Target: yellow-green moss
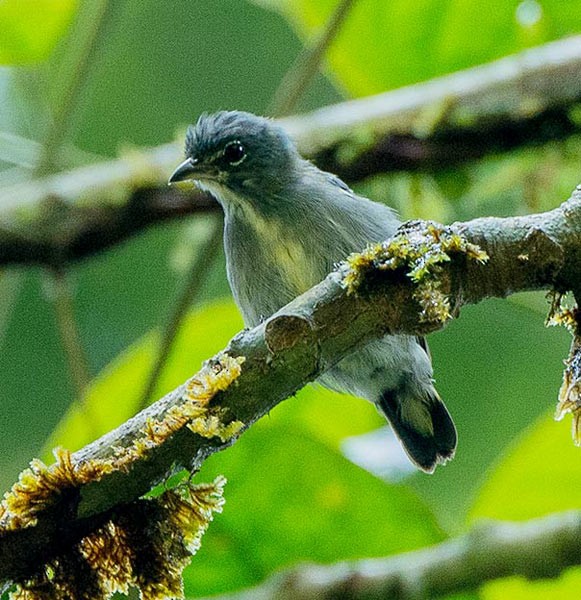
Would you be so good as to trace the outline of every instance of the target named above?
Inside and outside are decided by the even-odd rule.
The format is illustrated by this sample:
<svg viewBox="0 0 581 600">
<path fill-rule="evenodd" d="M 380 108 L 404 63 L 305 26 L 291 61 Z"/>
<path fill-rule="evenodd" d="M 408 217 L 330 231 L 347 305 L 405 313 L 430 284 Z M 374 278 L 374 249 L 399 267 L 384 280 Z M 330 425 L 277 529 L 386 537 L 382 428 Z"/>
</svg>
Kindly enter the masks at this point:
<svg viewBox="0 0 581 600">
<path fill-rule="evenodd" d="M 347 269 L 343 281 L 350 294 L 360 290 L 371 274 L 383 271 L 393 271 L 402 270 L 415 284 L 414 298 L 419 304 L 421 308 L 420 320 L 426 322 L 444 322 L 450 318 L 450 306 L 446 294 L 442 291 L 439 277 L 442 272 L 442 265 L 458 255 L 463 255 L 468 259 L 483 263 L 487 262 L 489 256 L 476 245 L 469 242 L 464 237 L 448 228 L 431 223 L 423 224 L 419 226 L 407 226 L 399 230 L 393 238 L 387 242 L 370 246 L 361 253 L 353 254 L 347 259 Z"/>
<path fill-rule="evenodd" d="M 116 592 L 127 593 L 130 587 L 137 587 L 143 600 L 162 600 L 168 598 L 183 598 L 182 572 L 199 548 L 201 539 L 216 512 L 221 512 L 224 501 L 223 490 L 226 480 L 220 476 L 213 483 L 194 485 L 187 482 L 154 498 L 139 499 L 117 510 L 113 518 L 100 528 L 84 538 L 68 551 L 55 558 L 27 580 L 19 582 L 10 600 L 107 600 Z"/>
<path fill-rule="evenodd" d="M 239 421 L 224 423 L 225 411 L 219 407 L 208 408 L 209 401 L 219 392 L 228 388 L 240 375 L 244 357 L 233 358 L 223 353 L 206 363 L 198 373 L 189 380 L 181 402 L 172 407 L 159 419 L 148 419 L 141 432 L 129 447 L 116 449 L 114 455 L 106 459 L 94 459 L 75 463 L 70 452 L 59 448 L 54 450 L 56 462 L 49 466 L 37 459 L 32 460 L 29 468 L 23 471 L 10 491 L 6 493 L 0 506 L 0 531 L 20 528 L 34 525 L 38 514 L 55 504 L 65 490 L 73 490 L 88 483 L 100 480 L 105 474 L 125 469 L 131 464 L 165 441 L 183 427 L 188 427 L 194 432 L 205 437 L 218 437 L 225 442 L 243 429 L 243 423 Z"/>
<path fill-rule="evenodd" d="M 551 292 L 549 296 L 551 304 L 547 321 L 547 326 L 563 325 L 572 333 L 573 339 L 568 359 L 565 362 L 565 369 L 563 375 L 563 381 L 559 393 L 558 401 L 555 413 L 555 419 L 559 421 L 563 419 L 565 415 L 571 413 L 572 417 L 572 437 L 575 445 L 581 446 L 581 329 L 580 325 L 581 319 L 581 314 L 577 306 L 569 306 L 564 295 L 557 292 Z"/>
<path fill-rule="evenodd" d="M 565 364 L 565 368 L 563 376 L 563 381 L 559 393 L 558 402 L 555 413 L 555 419 L 559 421 L 563 419 L 566 414 L 571 413 L 572 417 L 572 437 L 575 445 L 581 446 L 581 338 L 575 336 L 569 356 Z"/>
<path fill-rule="evenodd" d="M 226 442 L 238 434 L 244 426 L 243 422 L 236 420 L 224 426 L 219 415 L 221 411 L 218 411 L 211 414 L 195 418 L 187 426 L 192 432 L 207 438 L 218 437 L 222 442 Z"/>
<path fill-rule="evenodd" d="M 223 503 L 222 493 L 225 480 L 220 477 L 211 484 L 193 485 L 188 482 L 153 498 L 142 498 L 115 510 L 114 516 L 109 522 L 45 565 L 40 565 L 37 573 L 19 584 L 10 597 L 14 600 L 99 600 L 109 598 L 116 591 L 127 591 L 129 586 L 139 587 L 143 599 L 154 600 L 171 597 L 182 597 L 182 571 L 200 545 L 200 540 L 215 512 L 220 511 Z M 207 406 L 216 394 L 227 389 L 240 375 L 244 358 L 220 354 L 211 360 L 188 382 L 180 401 L 159 418 L 148 419 L 140 433 L 129 447 L 115 449 L 111 457 L 75 462 L 69 450 L 55 449 L 55 464 L 48 466 L 35 458 L 0 503 L 0 532 L 33 526 L 39 515 L 58 503 L 65 492 L 74 493 L 82 486 L 100 480 L 105 474 L 125 470 L 134 462 L 143 458 L 183 427 L 205 437 L 219 437 L 223 442 L 238 434 L 244 425 L 236 420 L 225 422 L 226 412 L 223 408 Z"/>
<path fill-rule="evenodd" d="M 112 471 L 115 467 L 107 460 L 92 460 L 74 464 L 70 451 L 61 448 L 57 448 L 53 451 L 56 462 L 48 466 L 38 459 L 31 461 L 30 466 L 21 473 L 17 481 L 5 495 L 0 506 L 0 530 L 12 530 L 35 525 L 37 521 L 37 515 L 55 504 L 65 491 L 69 491 L 89 482 L 100 479 L 103 475 Z"/>
<path fill-rule="evenodd" d="M 567 300 L 567 295 L 554 291 L 550 291 L 547 296 L 550 302 L 550 307 L 546 322 L 546 326 L 565 326 L 573 335 L 577 333 L 578 329 L 578 308 L 575 306 L 570 306 Z"/>
</svg>

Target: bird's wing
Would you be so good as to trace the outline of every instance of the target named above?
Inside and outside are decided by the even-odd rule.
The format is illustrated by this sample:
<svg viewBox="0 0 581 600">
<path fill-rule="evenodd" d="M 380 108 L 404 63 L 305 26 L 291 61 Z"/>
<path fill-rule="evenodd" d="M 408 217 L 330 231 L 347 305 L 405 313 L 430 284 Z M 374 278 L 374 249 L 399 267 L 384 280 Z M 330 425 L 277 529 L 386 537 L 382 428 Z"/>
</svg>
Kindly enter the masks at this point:
<svg viewBox="0 0 581 600">
<path fill-rule="evenodd" d="M 418 344 L 424 351 L 431 360 L 431 354 L 426 338 L 421 336 L 416 336 L 416 340 Z"/>
<path fill-rule="evenodd" d="M 329 182 L 333 185 L 338 187 L 352 195 L 354 194 L 351 188 L 341 179 L 335 175 L 331 173 L 326 173 L 327 178 Z"/>
</svg>

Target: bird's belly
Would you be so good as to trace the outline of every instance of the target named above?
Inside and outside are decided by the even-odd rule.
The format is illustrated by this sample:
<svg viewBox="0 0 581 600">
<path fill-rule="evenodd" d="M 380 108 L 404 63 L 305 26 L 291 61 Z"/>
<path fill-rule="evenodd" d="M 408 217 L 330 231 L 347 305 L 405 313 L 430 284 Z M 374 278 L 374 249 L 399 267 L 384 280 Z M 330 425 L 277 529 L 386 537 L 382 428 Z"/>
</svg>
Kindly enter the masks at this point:
<svg viewBox="0 0 581 600">
<path fill-rule="evenodd" d="M 323 385 L 336 391 L 345 392 L 376 402 L 383 390 L 395 388 L 400 385 L 403 377 L 425 382 L 428 386 L 431 381 L 431 365 L 427 354 L 421 350 L 414 337 L 402 335 L 396 336 L 387 336 L 369 343 L 346 357 L 316 380 Z"/>
<path fill-rule="evenodd" d="M 255 325 L 307 290 L 320 281 L 326 275 L 324 266 L 318 269 L 300 241 L 290 238 L 280 225 L 261 219 L 253 224 L 252 229 L 240 230 L 226 237 L 236 243 L 226 245 L 226 252 L 229 282 L 235 299 L 243 315 L 246 324 L 250 326 Z"/>
<path fill-rule="evenodd" d="M 271 258 L 272 269 L 278 271 L 280 277 L 286 281 L 288 286 L 293 291 L 295 296 L 303 293 L 319 281 L 309 260 L 302 245 L 299 243 L 281 238 L 274 246 Z"/>
</svg>

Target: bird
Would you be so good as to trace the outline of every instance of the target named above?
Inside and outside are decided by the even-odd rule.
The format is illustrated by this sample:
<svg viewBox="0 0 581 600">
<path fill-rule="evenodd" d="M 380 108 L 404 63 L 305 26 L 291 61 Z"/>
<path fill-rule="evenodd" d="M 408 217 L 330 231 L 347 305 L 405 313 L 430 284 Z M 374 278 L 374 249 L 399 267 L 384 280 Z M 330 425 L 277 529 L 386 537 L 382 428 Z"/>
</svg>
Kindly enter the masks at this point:
<svg viewBox="0 0 581 600">
<path fill-rule="evenodd" d="M 240 111 L 221 111 L 201 114 L 195 125 L 188 126 L 185 138 L 185 159 L 169 177 L 169 184 L 192 180 L 201 190 L 211 193 L 224 211 L 224 245 L 229 286 L 247 327 L 256 326 L 292 300 L 324 279 L 333 268 L 350 254 L 390 238 L 401 223 L 393 209 L 356 194 L 338 176 L 322 170 L 300 155 L 295 144 L 282 126 L 272 119 Z M 455 455 L 457 434 L 454 422 L 435 388 L 430 354 L 425 338 L 408 335 L 387 335 L 351 353 L 316 380 L 325 387 L 367 399 L 386 417 L 412 463 L 425 473 L 433 473 L 437 465 L 445 463 Z"/>
</svg>

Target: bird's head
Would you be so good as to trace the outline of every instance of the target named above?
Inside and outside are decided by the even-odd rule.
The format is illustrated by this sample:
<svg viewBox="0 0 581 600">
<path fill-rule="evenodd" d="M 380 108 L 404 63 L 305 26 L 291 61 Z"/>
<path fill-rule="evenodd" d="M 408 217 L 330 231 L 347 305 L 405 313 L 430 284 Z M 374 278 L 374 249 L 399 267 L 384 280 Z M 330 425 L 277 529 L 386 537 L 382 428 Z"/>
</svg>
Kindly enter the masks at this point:
<svg viewBox="0 0 581 600">
<path fill-rule="evenodd" d="M 185 149 L 186 158 L 171 175 L 169 183 L 192 180 L 215 195 L 223 204 L 233 200 L 251 199 L 255 203 L 264 198 L 275 195 L 291 174 L 299 156 L 293 143 L 283 129 L 271 120 L 248 113 L 237 111 L 223 111 L 212 114 L 202 114 L 195 126 L 190 126 L 187 131 Z"/>
</svg>

